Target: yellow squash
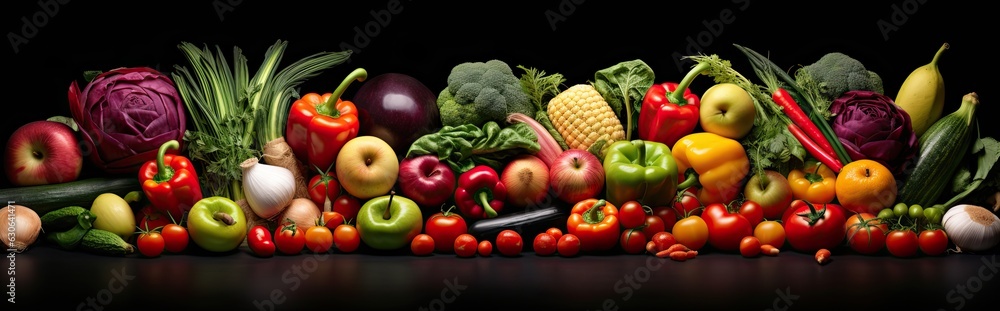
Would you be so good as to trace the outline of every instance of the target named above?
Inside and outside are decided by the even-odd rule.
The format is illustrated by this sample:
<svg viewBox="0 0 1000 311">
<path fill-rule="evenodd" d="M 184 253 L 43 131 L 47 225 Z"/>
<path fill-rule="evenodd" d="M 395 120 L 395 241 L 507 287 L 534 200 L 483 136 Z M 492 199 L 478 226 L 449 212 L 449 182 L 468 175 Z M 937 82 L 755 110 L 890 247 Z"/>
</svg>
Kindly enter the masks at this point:
<svg viewBox="0 0 1000 311">
<path fill-rule="evenodd" d="M 938 62 L 943 52 L 949 48 L 949 43 L 944 43 L 934 56 L 931 62 L 916 69 L 906 78 L 900 88 L 894 101 L 900 107 L 909 114 L 914 133 L 919 137 L 936 121 L 941 117 L 944 105 L 944 82 L 938 67 Z"/>
</svg>

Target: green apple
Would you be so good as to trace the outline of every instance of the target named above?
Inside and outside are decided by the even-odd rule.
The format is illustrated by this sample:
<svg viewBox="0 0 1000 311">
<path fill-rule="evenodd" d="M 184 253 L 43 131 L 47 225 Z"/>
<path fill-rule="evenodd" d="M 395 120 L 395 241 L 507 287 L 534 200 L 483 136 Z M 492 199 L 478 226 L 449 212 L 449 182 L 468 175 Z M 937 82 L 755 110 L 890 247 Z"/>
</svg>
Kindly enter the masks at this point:
<svg viewBox="0 0 1000 311">
<path fill-rule="evenodd" d="M 356 222 L 356 226 L 361 239 L 365 244 L 375 249 L 384 250 L 395 250 L 409 245 L 414 237 L 421 232 L 423 225 L 423 218 L 421 210 L 418 204 L 410 199 L 391 192 L 390 194 L 370 199 L 360 208 Z"/>
<path fill-rule="evenodd" d="M 187 226 L 191 239 L 203 249 L 214 252 L 226 252 L 236 249 L 247 236 L 247 220 L 240 206 L 229 198 L 217 196 L 200 199 L 188 212 Z"/>
<path fill-rule="evenodd" d="M 700 117 L 699 122 L 704 131 L 709 132 L 732 139 L 739 140 L 748 134 L 752 128 L 756 114 L 755 104 L 750 94 L 738 85 L 731 83 L 719 83 L 706 90 L 701 99 L 701 104 L 699 110 Z"/>
</svg>

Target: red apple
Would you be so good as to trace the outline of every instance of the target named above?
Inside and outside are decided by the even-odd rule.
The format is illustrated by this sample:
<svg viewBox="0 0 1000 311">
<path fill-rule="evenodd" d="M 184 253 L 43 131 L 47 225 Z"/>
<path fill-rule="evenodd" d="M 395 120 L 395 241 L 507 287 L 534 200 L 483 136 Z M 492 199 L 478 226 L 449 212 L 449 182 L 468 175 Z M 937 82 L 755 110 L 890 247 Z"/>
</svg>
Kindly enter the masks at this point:
<svg viewBox="0 0 1000 311">
<path fill-rule="evenodd" d="M 517 157 L 510 161 L 504 168 L 501 174 L 501 180 L 508 192 L 508 203 L 514 206 L 521 207 L 526 207 L 539 204 L 543 201 L 548 193 L 549 187 L 549 168 L 539 157 L 529 154 L 525 154 Z"/>
<path fill-rule="evenodd" d="M 759 204 L 763 210 L 764 218 L 770 220 L 775 220 L 780 219 L 793 200 L 792 190 L 786 177 L 776 171 L 768 170 L 764 170 L 764 179 L 758 174 L 753 175 L 746 184 L 744 191 L 744 197 L 748 200 L 753 201 Z"/>
<path fill-rule="evenodd" d="M 4 154 L 4 168 L 8 179 L 14 186 L 24 186 L 39 185 L 68 182 L 76 180 L 80 175 L 83 164 L 83 157 L 74 132 L 68 125 L 59 122 L 44 120 L 30 122 L 21 126 L 10 135 Z"/>
<path fill-rule="evenodd" d="M 579 149 L 570 149 L 565 151 L 555 160 L 550 169 L 550 186 L 560 200 L 569 203 L 574 203 L 597 196 L 603 188 L 605 183 L 605 176 L 602 163 L 596 156 L 585 150 Z"/>
<path fill-rule="evenodd" d="M 411 199 L 423 208 L 438 208 L 453 196 L 456 186 L 456 177 L 453 171 L 447 163 L 439 160 L 434 154 L 403 159 L 399 165 L 399 174 L 398 181 L 400 190 L 404 196 Z"/>
</svg>

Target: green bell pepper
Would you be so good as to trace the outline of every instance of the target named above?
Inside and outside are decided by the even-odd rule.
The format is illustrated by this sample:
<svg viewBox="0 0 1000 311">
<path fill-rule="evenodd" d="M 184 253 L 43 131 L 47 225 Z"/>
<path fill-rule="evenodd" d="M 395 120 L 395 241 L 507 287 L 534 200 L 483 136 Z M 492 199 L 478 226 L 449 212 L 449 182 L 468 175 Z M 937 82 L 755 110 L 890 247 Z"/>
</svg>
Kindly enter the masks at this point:
<svg viewBox="0 0 1000 311">
<path fill-rule="evenodd" d="M 662 143 L 643 140 L 633 140 L 631 141 L 618 141 L 609 146 L 603 163 L 606 183 L 607 201 L 618 207 L 629 201 L 637 201 L 643 205 L 652 207 L 663 206 L 671 206 L 677 191 L 678 175 L 678 169 L 669 147 Z"/>
</svg>

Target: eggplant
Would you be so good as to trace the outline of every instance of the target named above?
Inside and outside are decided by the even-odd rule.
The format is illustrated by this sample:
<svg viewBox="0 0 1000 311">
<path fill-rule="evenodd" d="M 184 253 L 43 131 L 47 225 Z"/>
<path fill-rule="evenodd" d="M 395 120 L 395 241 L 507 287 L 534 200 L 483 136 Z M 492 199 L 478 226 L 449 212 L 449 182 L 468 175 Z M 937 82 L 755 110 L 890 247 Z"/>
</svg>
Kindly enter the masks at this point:
<svg viewBox="0 0 1000 311">
<path fill-rule="evenodd" d="M 552 227 L 556 227 L 565 230 L 566 221 L 570 213 L 570 208 L 567 206 L 562 206 L 554 204 L 543 208 L 522 211 L 505 214 L 492 218 L 482 219 L 474 221 L 468 229 L 468 233 L 480 240 L 486 239 L 491 240 L 495 238 L 499 232 L 508 229 L 515 230 L 528 241 L 532 240 L 539 233 L 543 232 Z"/>
</svg>

